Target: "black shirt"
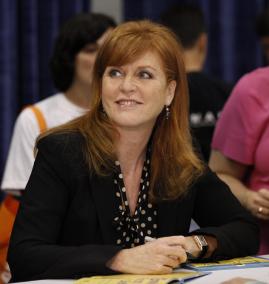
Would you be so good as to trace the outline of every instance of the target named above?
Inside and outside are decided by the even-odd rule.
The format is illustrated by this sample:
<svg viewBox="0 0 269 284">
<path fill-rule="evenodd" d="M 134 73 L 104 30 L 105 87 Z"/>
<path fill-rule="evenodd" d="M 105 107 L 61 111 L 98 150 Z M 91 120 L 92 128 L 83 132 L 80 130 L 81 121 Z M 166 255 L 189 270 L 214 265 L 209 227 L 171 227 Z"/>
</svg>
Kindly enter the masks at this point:
<svg viewBox="0 0 269 284">
<path fill-rule="evenodd" d="M 192 129 L 192 133 L 194 137 L 197 141 L 201 151 L 203 158 L 208 161 L 210 153 L 210 146 L 216 122 L 221 111 L 230 93 L 232 86 L 222 81 L 213 79 L 205 74 L 201 72 L 189 72 L 187 75 L 190 97 L 190 124 Z"/>
</svg>

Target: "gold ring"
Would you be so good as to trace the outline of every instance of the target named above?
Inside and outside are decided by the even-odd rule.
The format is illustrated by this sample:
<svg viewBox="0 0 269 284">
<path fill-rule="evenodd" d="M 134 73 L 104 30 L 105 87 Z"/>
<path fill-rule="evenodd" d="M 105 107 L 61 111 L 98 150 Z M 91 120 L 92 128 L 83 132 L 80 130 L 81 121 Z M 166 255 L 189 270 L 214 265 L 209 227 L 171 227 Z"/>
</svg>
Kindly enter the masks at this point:
<svg viewBox="0 0 269 284">
<path fill-rule="evenodd" d="M 263 207 L 259 207 L 258 209 L 258 213 L 262 213 L 263 209 Z"/>
</svg>

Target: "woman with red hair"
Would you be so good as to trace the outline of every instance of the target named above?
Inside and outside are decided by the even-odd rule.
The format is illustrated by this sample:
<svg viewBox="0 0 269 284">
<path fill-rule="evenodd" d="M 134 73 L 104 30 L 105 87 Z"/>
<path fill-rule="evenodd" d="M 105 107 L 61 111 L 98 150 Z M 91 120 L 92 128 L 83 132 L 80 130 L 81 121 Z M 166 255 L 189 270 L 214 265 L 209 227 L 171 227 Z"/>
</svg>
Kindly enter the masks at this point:
<svg viewBox="0 0 269 284">
<path fill-rule="evenodd" d="M 13 281 L 55 278 L 76 278 L 93 275 L 119 273 L 152 274 L 169 273 L 188 258 L 198 260 L 207 258 L 213 260 L 254 254 L 258 246 L 258 231 L 256 223 L 223 183 L 201 162 L 193 149 L 188 120 L 188 92 L 181 49 L 173 33 L 163 26 L 148 21 L 127 22 L 114 29 L 99 50 L 93 70 L 91 110 L 84 116 L 44 134 L 38 139 L 36 160 L 15 223 L 8 255 Z M 200 225 L 200 229 L 189 233 L 190 222 L 192 218 Z"/>
</svg>

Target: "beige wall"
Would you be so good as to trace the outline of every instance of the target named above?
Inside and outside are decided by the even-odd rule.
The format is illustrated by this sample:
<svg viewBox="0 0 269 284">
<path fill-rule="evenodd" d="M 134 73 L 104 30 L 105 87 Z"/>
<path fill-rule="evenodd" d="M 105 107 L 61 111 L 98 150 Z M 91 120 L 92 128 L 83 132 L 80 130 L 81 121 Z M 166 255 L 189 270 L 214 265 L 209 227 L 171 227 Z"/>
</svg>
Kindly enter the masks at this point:
<svg viewBox="0 0 269 284">
<path fill-rule="evenodd" d="M 91 11 L 94 12 L 99 12 L 112 16 L 116 21 L 118 23 L 122 22 L 122 12 L 123 8 L 122 4 L 123 0 L 91 0 Z"/>
</svg>

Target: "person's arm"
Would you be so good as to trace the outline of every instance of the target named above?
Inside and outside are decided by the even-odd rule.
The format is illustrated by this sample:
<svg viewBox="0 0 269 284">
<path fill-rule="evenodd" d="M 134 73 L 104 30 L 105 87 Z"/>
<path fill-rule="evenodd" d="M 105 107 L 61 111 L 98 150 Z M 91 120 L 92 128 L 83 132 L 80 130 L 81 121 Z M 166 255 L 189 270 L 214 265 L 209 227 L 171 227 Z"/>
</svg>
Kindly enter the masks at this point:
<svg viewBox="0 0 269 284">
<path fill-rule="evenodd" d="M 159 239 L 152 243 L 129 249 L 122 250 L 120 246 L 100 244 L 84 244 L 78 246 L 72 245 L 63 245 L 59 240 L 68 238 L 62 231 L 67 218 L 68 210 L 77 190 L 77 176 L 83 174 L 81 163 L 85 166 L 83 162 L 83 150 L 80 155 L 76 155 L 77 150 L 81 151 L 80 140 L 71 141 L 73 137 L 61 135 L 57 139 L 56 135 L 43 138 L 38 145 L 38 153 L 31 176 L 24 194 L 14 227 L 10 244 L 8 259 L 11 269 L 12 281 L 22 281 L 53 278 L 76 278 L 87 276 L 119 272 L 138 273 L 163 273 L 172 272 L 173 268 L 186 261 L 186 248 L 190 248 L 189 242 L 184 236 L 177 236 Z M 94 200 L 85 200 L 89 209 L 89 215 L 96 215 Z M 94 235 L 95 225 L 92 229 Z"/>
<path fill-rule="evenodd" d="M 116 254 L 120 249 L 120 247 L 109 245 L 88 244 L 84 245 L 63 245 L 60 240 L 65 238 L 63 230 L 64 224 L 74 192 L 76 189 L 76 175 L 72 172 L 75 162 L 78 163 L 84 158 L 73 161 L 74 151 L 80 147 L 71 142 L 69 143 L 65 136 L 61 138 L 53 135 L 45 138 L 41 140 L 38 146 L 38 152 L 34 167 L 21 202 L 13 230 L 8 255 L 8 260 L 11 270 L 13 282 L 52 278 L 77 278 L 91 275 L 113 273 L 106 265 L 106 262 Z"/>
<path fill-rule="evenodd" d="M 170 236 L 156 239 L 152 239 L 152 241 L 145 243 L 147 244 L 137 246 L 133 248 L 128 249 L 124 249 L 118 252 L 107 264 L 110 268 L 116 271 L 124 273 L 141 274 L 161 274 L 172 273 L 173 269 L 177 267 L 182 263 L 186 262 L 187 258 L 186 251 L 186 246 L 188 242 L 184 236 Z"/>
<path fill-rule="evenodd" d="M 209 166 L 229 185 L 232 191 L 244 207 L 251 211 L 252 214 L 261 219 L 269 219 L 269 196 L 268 189 L 248 189 L 244 183 L 248 179 L 251 174 L 253 169 L 258 170 L 259 174 L 264 175 L 262 168 L 266 162 L 266 153 L 263 152 L 266 147 L 266 133 L 268 126 L 268 101 L 267 90 L 268 82 L 265 75 L 264 70 L 257 70 L 244 76 L 239 80 L 225 105 L 217 122 L 211 144 L 212 152 L 209 162 Z"/>
<path fill-rule="evenodd" d="M 194 212 L 193 218 L 201 228 L 190 233 L 192 234 L 201 234 L 210 236 L 214 236 L 217 240 L 217 247 L 211 256 L 213 260 L 229 258 L 255 254 L 258 248 L 259 232 L 258 226 L 252 216 L 243 208 L 235 197 L 231 192 L 225 183 L 218 179 L 216 175 L 208 169 L 206 173 L 198 180 L 194 186 L 195 197 Z"/>
<path fill-rule="evenodd" d="M 245 165 L 230 159 L 223 155 L 220 151 L 216 150 L 212 150 L 210 155 L 209 166 L 230 188 L 233 193 L 238 199 L 242 205 L 246 208 L 255 216 L 262 219 L 269 219 L 269 202 L 265 192 L 264 197 L 262 188 L 260 193 L 258 190 L 257 192 L 253 191 L 245 185 L 242 181 L 245 177 L 249 167 Z M 259 207 L 263 207 L 263 212 L 259 212 Z"/>
<path fill-rule="evenodd" d="M 233 193 L 239 200 L 243 206 L 248 207 L 246 206 L 247 192 L 250 190 L 242 182 L 248 167 L 245 165 L 239 163 L 224 156 L 220 151 L 216 150 L 212 150 L 211 153 L 209 163 L 209 167 L 228 185 Z"/>
<path fill-rule="evenodd" d="M 123 249 L 118 253 L 108 262 L 108 266 L 113 270 L 125 273 L 146 274 L 159 274 L 172 273 L 173 268 L 177 267 L 181 264 L 186 262 L 191 257 L 193 261 L 200 259 L 201 252 L 201 248 L 197 243 L 194 236 L 171 236 L 167 237 L 163 237 L 156 239 L 152 238 L 143 245 L 129 249 Z M 202 257 L 209 258 L 215 250 L 217 246 L 217 241 L 215 237 L 211 236 L 205 236 L 208 246 L 207 253 Z"/>
<path fill-rule="evenodd" d="M 1 189 L 10 194 L 14 195 L 19 196 L 24 189 L 28 180 L 33 166 L 34 160 L 34 154 L 33 152 L 36 138 L 39 134 L 38 124 L 34 115 L 31 110 L 27 108 L 21 112 L 16 121 L 13 132 L 9 150 L 6 163 L 1 186 Z"/>
</svg>

